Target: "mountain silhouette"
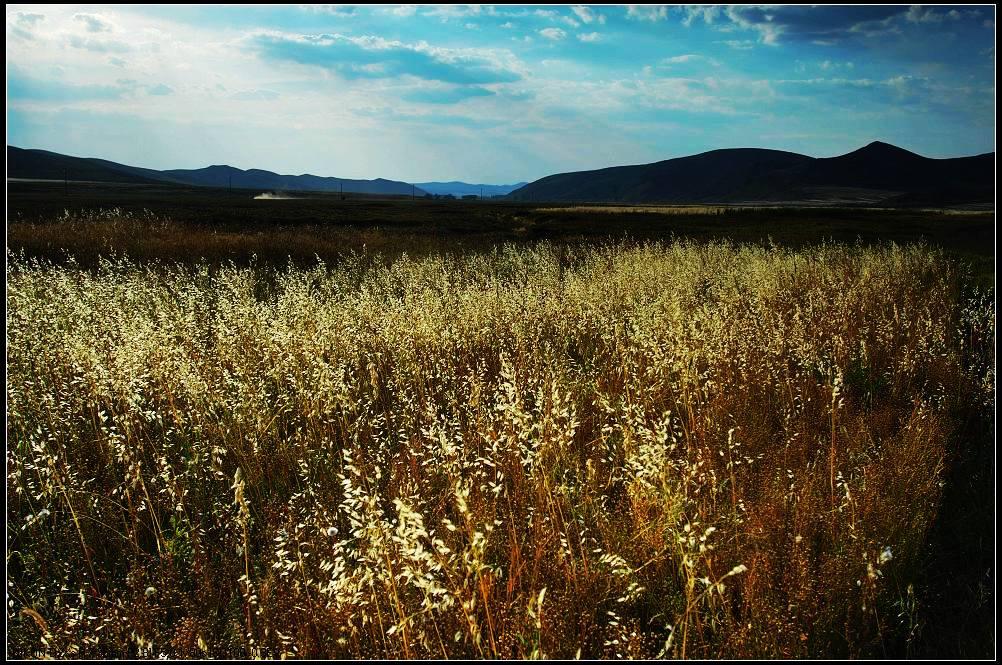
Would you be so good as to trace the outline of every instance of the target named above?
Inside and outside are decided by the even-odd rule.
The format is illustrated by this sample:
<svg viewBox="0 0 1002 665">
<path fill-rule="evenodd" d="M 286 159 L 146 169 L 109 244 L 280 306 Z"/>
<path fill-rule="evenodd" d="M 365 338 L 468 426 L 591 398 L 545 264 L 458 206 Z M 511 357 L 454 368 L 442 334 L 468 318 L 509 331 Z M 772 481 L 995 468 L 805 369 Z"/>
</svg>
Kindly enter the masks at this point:
<svg viewBox="0 0 1002 665">
<path fill-rule="evenodd" d="M 197 169 L 154 170 L 126 165 L 97 158 L 80 158 L 47 151 L 7 147 L 7 178 L 134 183 L 171 183 L 180 185 L 280 191 L 314 191 L 423 196 L 427 193 L 472 194 L 490 196 L 508 194 L 508 199 L 518 201 L 648 203 L 814 203 L 882 205 L 886 206 L 945 205 L 995 202 L 995 153 L 948 159 L 932 159 L 878 140 L 857 150 L 833 158 L 816 158 L 792 152 L 754 148 L 720 149 L 654 163 L 557 174 L 523 185 L 483 185 L 458 182 L 412 184 L 378 178 L 370 181 L 311 175 L 284 175 L 260 169 L 244 170 L 223 164 Z"/>
<path fill-rule="evenodd" d="M 408 183 L 384 179 L 364 180 L 317 176 L 309 174 L 285 175 L 259 169 L 244 170 L 226 165 L 215 165 L 199 169 L 175 169 L 162 171 L 131 166 L 96 158 L 79 158 L 43 150 L 23 149 L 7 145 L 7 178 L 51 180 L 64 180 L 127 183 L 170 183 L 182 185 L 260 190 L 295 191 L 319 191 L 374 194 L 414 195 L 423 196 L 426 192 Z"/>
<path fill-rule="evenodd" d="M 791 152 L 752 148 L 724 149 L 643 165 L 615 167 L 547 176 L 511 193 L 510 199 L 559 202 L 692 203 L 812 202 L 911 205 L 978 203 L 995 201 L 994 153 L 951 159 L 931 159 L 883 142 L 877 141 L 850 153 L 832 158 L 815 158 Z"/>
<path fill-rule="evenodd" d="M 43 150 L 28 150 L 7 146 L 7 178 L 14 178 L 49 180 L 58 180 L 71 179 L 81 181 L 136 183 L 151 183 L 157 180 L 129 170 L 130 166 L 117 170 L 115 163 L 94 159 L 83 159 Z"/>
</svg>

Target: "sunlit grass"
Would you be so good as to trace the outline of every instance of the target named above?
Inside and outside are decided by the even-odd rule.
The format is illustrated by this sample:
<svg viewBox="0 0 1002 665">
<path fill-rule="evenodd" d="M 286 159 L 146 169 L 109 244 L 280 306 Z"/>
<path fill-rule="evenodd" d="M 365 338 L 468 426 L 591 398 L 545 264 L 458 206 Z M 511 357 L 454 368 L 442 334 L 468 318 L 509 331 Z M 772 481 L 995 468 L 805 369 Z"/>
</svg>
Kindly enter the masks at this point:
<svg viewBox="0 0 1002 665">
<path fill-rule="evenodd" d="M 7 254 L 8 654 L 16 656 L 143 657 L 771 657 L 878 656 L 918 635 L 929 529 L 936 518 L 961 419 L 989 417 L 994 405 L 994 304 L 963 289 L 964 278 L 941 252 L 923 247 L 821 247 L 795 251 L 717 243 L 677 243 L 573 248 L 547 245 L 377 262 L 362 254 L 311 267 L 142 264 L 119 258 L 87 270 Z"/>
</svg>

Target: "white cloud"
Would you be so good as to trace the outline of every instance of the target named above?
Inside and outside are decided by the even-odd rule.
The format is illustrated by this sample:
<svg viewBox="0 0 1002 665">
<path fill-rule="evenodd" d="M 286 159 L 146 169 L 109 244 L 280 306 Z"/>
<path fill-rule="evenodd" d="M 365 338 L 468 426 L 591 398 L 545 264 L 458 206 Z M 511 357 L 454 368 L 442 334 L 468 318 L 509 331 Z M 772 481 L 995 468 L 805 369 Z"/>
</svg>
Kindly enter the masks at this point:
<svg viewBox="0 0 1002 665">
<path fill-rule="evenodd" d="M 572 17 L 563 15 L 558 11 L 546 9 L 538 9 L 532 12 L 532 14 L 541 18 L 544 18 L 554 22 L 559 21 L 573 28 L 579 27 L 580 23 Z M 507 16 L 513 16 L 519 14 L 514 14 L 508 13 Z"/>
<path fill-rule="evenodd" d="M 716 59 L 700 54 L 682 54 L 682 55 L 665 58 L 659 62 L 659 66 L 669 68 L 675 65 L 679 65 L 698 62 L 707 64 L 713 67 L 720 67 L 721 63 Z"/>
<path fill-rule="evenodd" d="M 326 68 L 350 75 L 359 74 L 366 78 L 392 78 L 404 75 L 453 82 L 482 84 L 515 81 L 525 76 L 526 68 L 508 49 L 469 47 L 465 48 L 439 47 L 424 41 L 408 43 L 372 35 L 351 36 L 340 34 L 305 35 L 267 30 L 248 34 L 242 40 L 245 49 L 267 60 Z M 339 57 L 331 59 L 328 54 L 337 52 Z"/>
<path fill-rule="evenodd" d="M 109 32 L 113 30 L 111 23 L 99 15 L 79 13 L 74 15 L 74 19 L 83 23 L 87 31 L 92 33 Z"/>
<path fill-rule="evenodd" d="M 900 15 L 893 15 L 881 20 L 876 20 L 864 21 L 851 26 L 848 31 L 849 33 L 862 35 L 868 38 L 879 37 L 892 34 L 900 34 L 901 30 L 898 24 L 900 21 Z"/>
<path fill-rule="evenodd" d="M 13 16 L 13 20 L 8 22 L 8 28 L 14 36 L 27 40 L 34 40 L 35 36 L 33 32 L 35 25 L 45 19 L 44 15 L 40 14 L 20 12 L 16 12 Z"/>
<path fill-rule="evenodd" d="M 272 101 L 279 98 L 280 95 L 276 92 L 264 89 L 254 89 L 252 90 L 246 90 L 235 93 L 230 97 L 233 99 L 243 101 Z"/>
<path fill-rule="evenodd" d="M 835 62 L 828 60 L 824 60 L 818 65 L 821 70 L 828 71 L 833 71 L 839 69 L 854 69 L 854 63 L 850 61 L 844 62 Z"/>
<path fill-rule="evenodd" d="M 354 16 L 356 12 L 355 7 L 342 5 L 320 4 L 322 5 L 301 5 L 300 8 L 306 10 L 317 13 L 324 13 L 342 17 Z"/>
<path fill-rule="evenodd" d="M 648 21 L 656 22 L 667 19 L 668 15 L 668 6 L 664 5 L 627 5 L 627 18 L 635 20 Z"/>
<path fill-rule="evenodd" d="M 162 83 L 152 86 L 147 87 L 148 94 L 156 96 L 161 96 L 170 95 L 174 93 L 174 89 L 172 87 Z"/>
<path fill-rule="evenodd" d="M 688 5 L 678 8 L 685 13 L 682 23 L 685 27 L 691 26 L 692 22 L 700 17 L 706 24 L 712 24 L 722 11 L 722 7 L 713 5 L 705 6 Z"/>
<path fill-rule="evenodd" d="M 592 32 L 590 33 L 586 33 L 578 34 L 577 37 L 580 41 L 588 43 L 592 43 L 597 42 L 601 40 L 601 34 L 597 32 Z"/>
<path fill-rule="evenodd" d="M 604 15 L 595 11 L 589 7 L 579 5 L 575 6 L 572 6 L 571 9 L 581 22 L 585 24 L 591 24 L 592 22 L 596 22 L 600 24 L 605 24 L 606 19 Z"/>
<path fill-rule="evenodd" d="M 443 22 L 447 22 L 450 18 L 462 18 L 479 15 L 481 11 L 480 5 L 436 5 L 428 8 L 424 13 L 425 16 L 432 16 L 441 18 Z"/>
<path fill-rule="evenodd" d="M 968 10 L 960 11 L 953 9 L 947 12 L 939 13 L 932 9 L 927 9 L 920 5 L 911 5 L 905 16 L 907 21 L 913 23 L 940 23 L 946 20 L 958 20 L 966 16 L 974 18 L 981 15 L 978 10 Z"/>
<path fill-rule="evenodd" d="M 101 40 L 82 37 L 78 35 L 69 35 L 68 42 L 72 47 L 98 53 L 123 53 L 131 51 L 132 47 L 123 42 L 114 40 Z"/>
<path fill-rule="evenodd" d="M 588 24 L 592 23 L 593 18 L 591 9 L 587 7 L 578 5 L 580 6 L 572 6 L 571 8 L 574 13 L 583 23 Z"/>
<path fill-rule="evenodd" d="M 408 17 L 413 16 L 416 12 L 418 8 L 414 5 L 401 5 L 392 9 L 391 12 L 394 15 L 400 17 Z"/>
<path fill-rule="evenodd" d="M 564 39 L 567 33 L 563 30 L 559 28 L 547 28 L 539 31 L 539 34 L 548 39 L 554 41 L 558 41 Z"/>
<path fill-rule="evenodd" d="M 14 22 L 20 26 L 27 27 L 32 27 L 41 21 L 45 18 L 43 14 L 19 12 L 14 13 Z"/>
<path fill-rule="evenodd" d="M 636 98 L 633 103 L 642 108 L 710 112 L 725 115 L 733 115 L 752 112 L 775 95 L 769 82 L 744 79 L 719 79 L 714 77 L 696 78 L 675 78 L 642 79 L 637 82 Z"/>
<path fill-rule="evenodd" d="M 899 75 L 886 80 L 882 83 L 896 92 L 900 96 L 904 96 L 914 91 L 916 84 L 921 85 L 928 81 L 923 77 L 916 77 L 909 75 Z"/>
<path fill-rule="evenodd" d="M 751 29 L 759 32 L 759 41 L 765 44 L 773 46 L 778 45 L 778 39 L 782 34 L 784 29 L 782 25 L 772 22 L 772 15 L 766 15 L 767 22 L 756 21 L 758 22 L 749 21 L 741 15 L 738 8 L 729 5 L 726 11 L 727 17 L 735 24 L 743 29 Z"/>
<path fill-rule="evenodd" d="M 772 82 L 778 85 L 791 86 L 798 88 L 805 86 L 816 86 L 834 88 L 880 89 L 887 89 L 901 96 L 907 96 L 923 90 L 931 90 L 937 87 L 926 77 L 907 75 L 899 75 L 882 80 L 877 80 L 868 78 L 824 77 L 804 79 L 780 79 Z M 954 93 L 954 102 L 958 91 L 970 91 L 970 89 L 962 87 L 951 87 L 948 89 Z M 938 87 L 944 90 L 948 88 Z"/>
</svg>

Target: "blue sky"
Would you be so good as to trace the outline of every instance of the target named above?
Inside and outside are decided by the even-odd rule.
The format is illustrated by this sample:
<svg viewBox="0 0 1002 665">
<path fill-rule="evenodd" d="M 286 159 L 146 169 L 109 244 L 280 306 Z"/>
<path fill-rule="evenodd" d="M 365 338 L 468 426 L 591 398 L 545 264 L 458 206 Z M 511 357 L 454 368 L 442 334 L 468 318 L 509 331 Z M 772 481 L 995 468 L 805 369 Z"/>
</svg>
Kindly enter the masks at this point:
<svg viewBox="0 0 1002 665">
<path fill-rule="evenodd" d="M 649 162 L 726 147 L 765 147 L 821 156 L 843 154 L 874 140 L 884 140 L 935 158 L 994 151 L 995 15 L 994 6 L 802 6 L 632 5 L 138 6 L 6 6 L 7 143 L 153 168 L 192 168 L 221 163 L 283 172 L 413 181 L 458 180 L 501 184 L 536 179 L 552 173 Z"/>
</svg>

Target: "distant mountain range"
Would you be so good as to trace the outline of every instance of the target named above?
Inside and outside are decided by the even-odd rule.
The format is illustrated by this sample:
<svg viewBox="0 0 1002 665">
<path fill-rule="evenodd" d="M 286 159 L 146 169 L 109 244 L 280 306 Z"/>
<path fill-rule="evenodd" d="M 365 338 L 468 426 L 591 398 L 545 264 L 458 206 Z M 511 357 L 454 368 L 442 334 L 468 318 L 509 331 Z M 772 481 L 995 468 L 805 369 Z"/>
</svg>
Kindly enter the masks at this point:
<svg viewBox="0 0 1002 665">
<path fill-rule="evenodd" d="M 995 197 L 995 153 L 949 159 L 930 159 L 889 144 L 877 141 L 846 155 L 830 158 L 815 158 L 796 153 L 763 149 L 724 149 L 643 165 L 615 167 L 547 176 L 512 192 L 508 198 L 512 200 L 566 202 L 676 203 L 815 203 L 897 205 L 940 205 L 993 202 Z"/>
<path fill-rule="evenodd" d="M 309 191 L 399 195 L 507 196 L 508 200 L 544 202 L 688 203 L 774 203 L 901 206 L 979 204 L 995 202 L 995 153 L 948 159 L 933 159 L 878 141 L 850 153 L 832 158 L 815 158 L 797 153 L 755 148 L 723 149 L 644 165 L 624 166 L 552 175 L 528 184 L 486 185 L 457 182 L 408 183 L 383 179 L 360 180 L 310 175 L 283 175 L 259 169 L 244 170 L 220 164 L 199 169 L 158 170 L 135 167 L 95 158 L 80 158 L 47 151 L 7 147 L 7 178 L 135 183 L 169 183 L 191 186 L 222 187 L 280 192 Z"/>
<path fill-rule="evenodd" d="M 258 169 L 244 170 L 224 165 L 216 165 L 198 169 L 156 170 L 130 166 L 95 158 L 79 158 L 42 150 L 23 149 L 7 145 L 7 178 L 50 180 L 64 180 L 131 183 L 170 183 L 183 185 L 278 191 L 306 191 L 404 195 L 425 196 L 425 191 L 408 183 L 383 179 L 363 180 L 323 177 L 307 174 L 291 176 Z"/>
<path fill-rule="evenodd" d="M 469 195 L 483 196 L 486 198 L 505 195 L 528 184 L 524 182 L 508 185 L 473 184 L 456 181 L 449 182 L 435 182 L 415 183 L 417 187 L 429 193 L 439 195 L 452 195 L 458 197 Z"/>
</svg>

